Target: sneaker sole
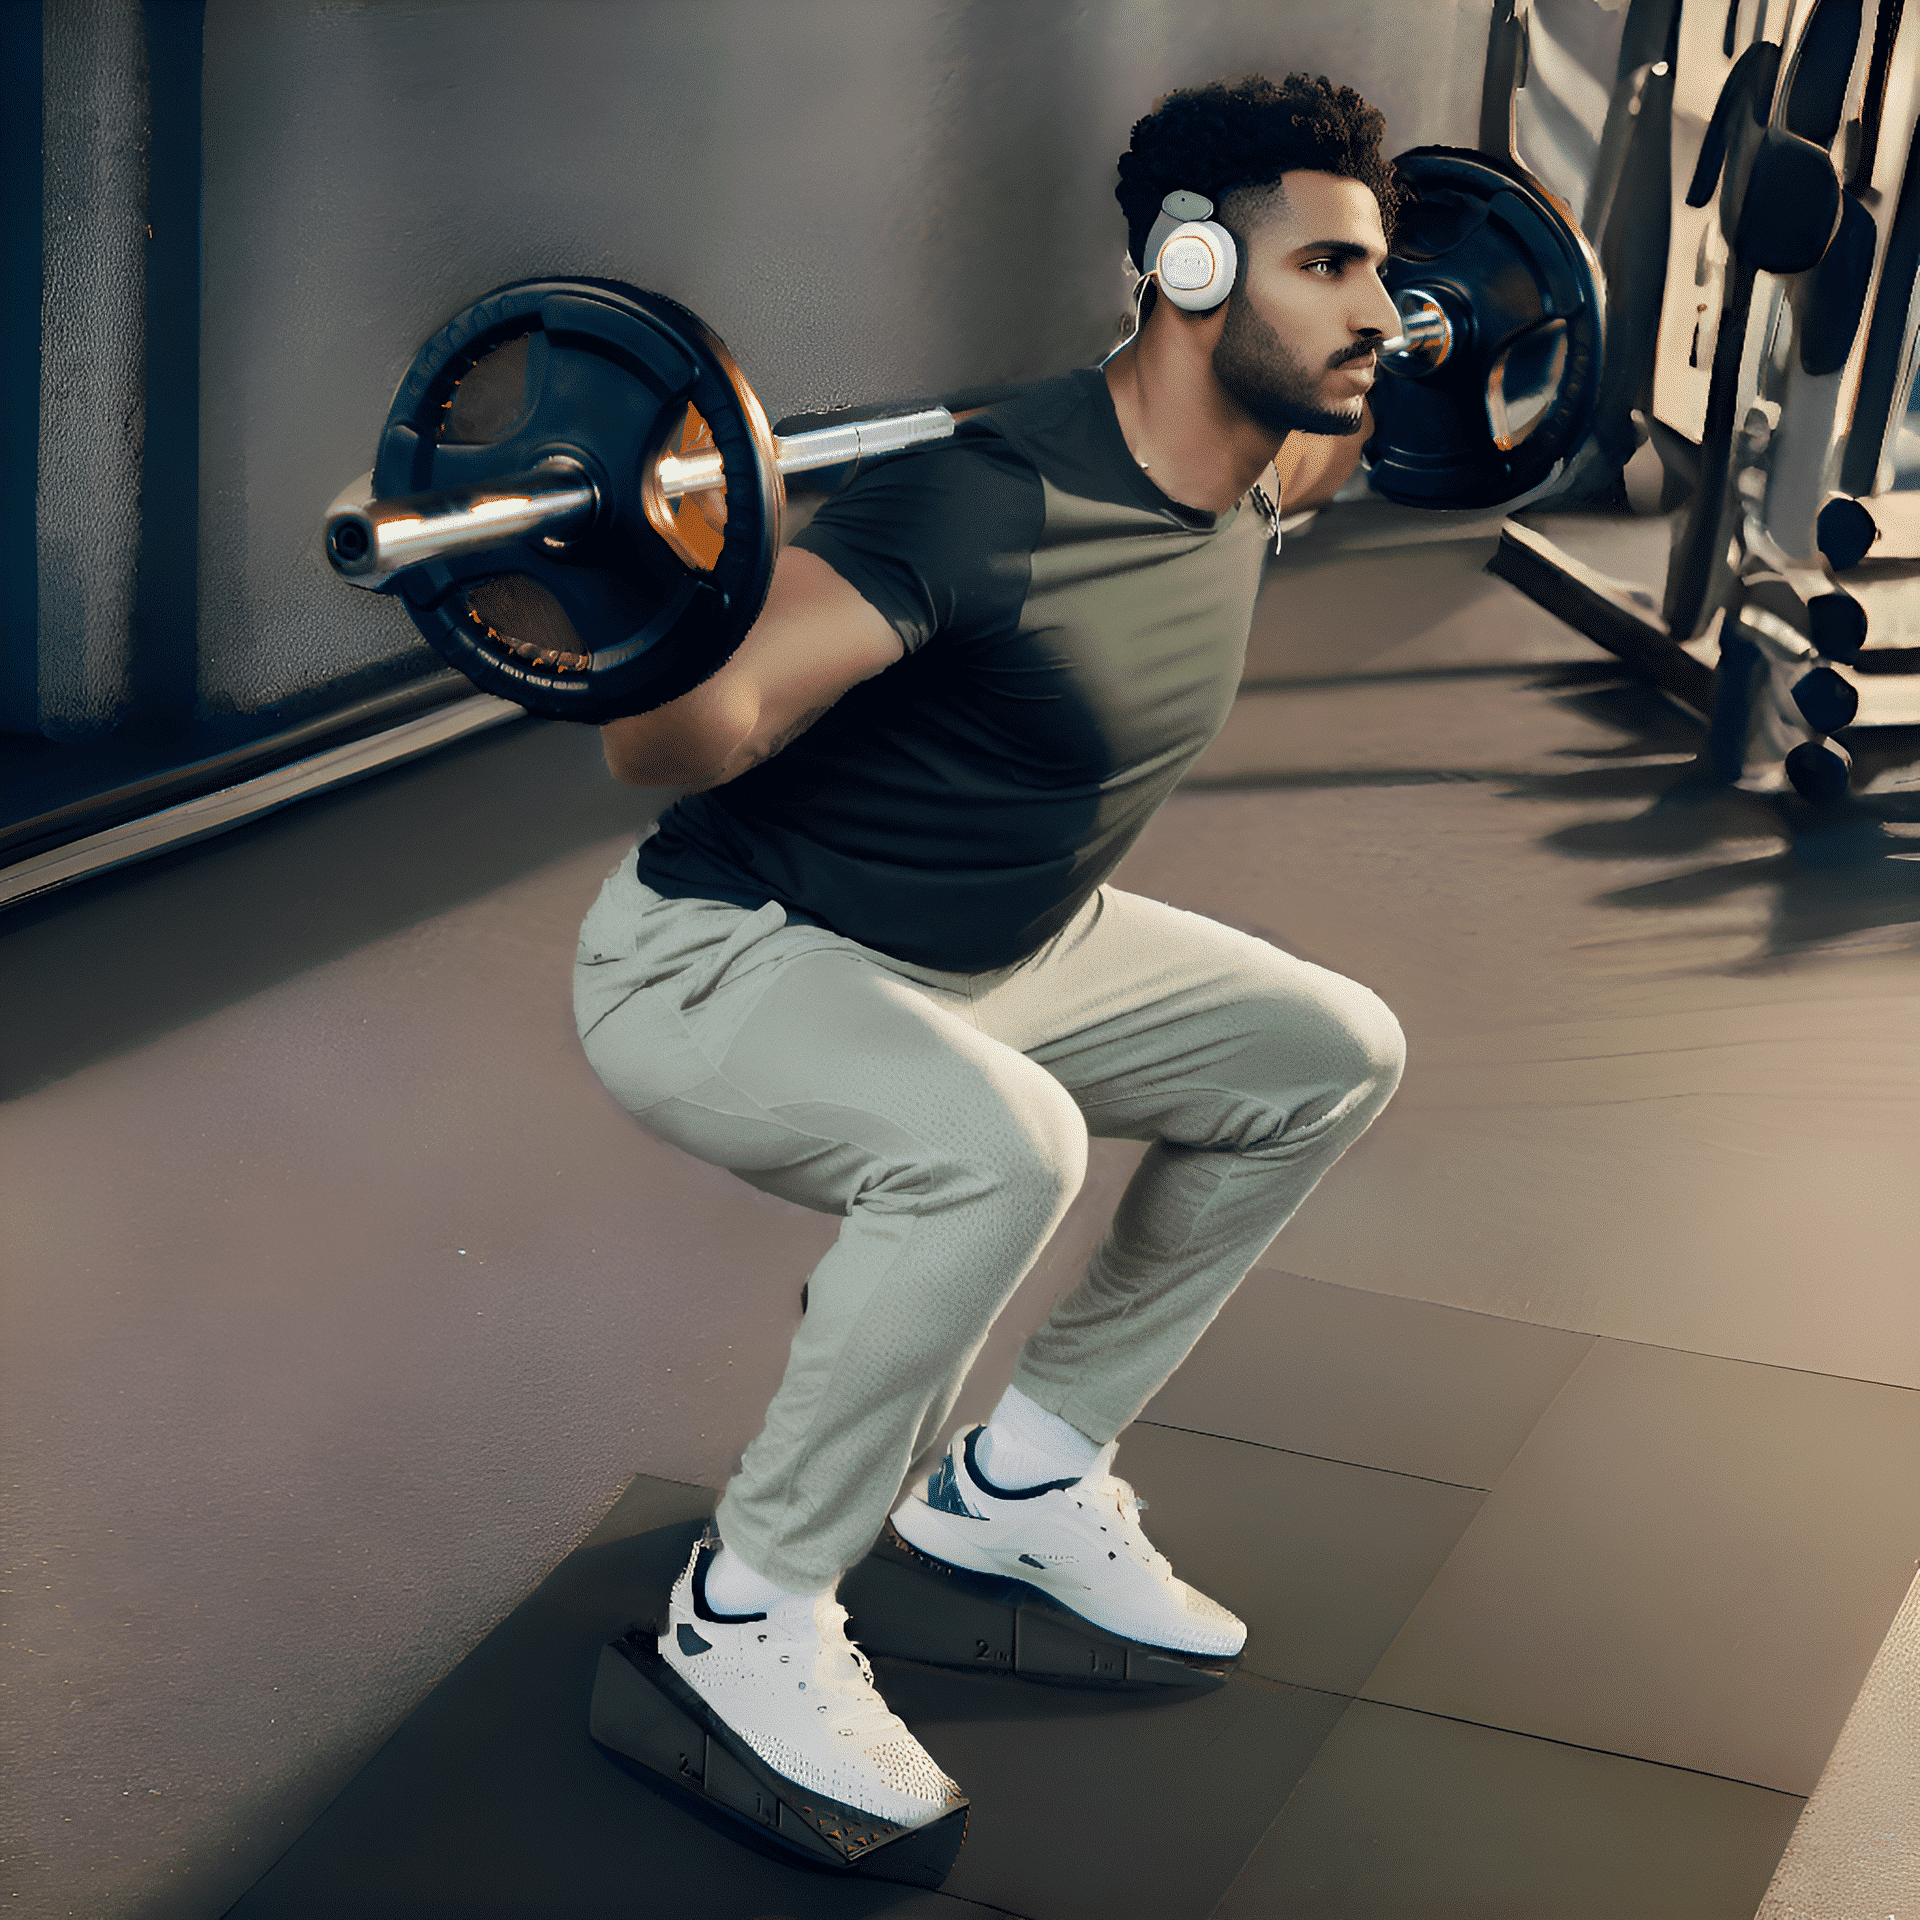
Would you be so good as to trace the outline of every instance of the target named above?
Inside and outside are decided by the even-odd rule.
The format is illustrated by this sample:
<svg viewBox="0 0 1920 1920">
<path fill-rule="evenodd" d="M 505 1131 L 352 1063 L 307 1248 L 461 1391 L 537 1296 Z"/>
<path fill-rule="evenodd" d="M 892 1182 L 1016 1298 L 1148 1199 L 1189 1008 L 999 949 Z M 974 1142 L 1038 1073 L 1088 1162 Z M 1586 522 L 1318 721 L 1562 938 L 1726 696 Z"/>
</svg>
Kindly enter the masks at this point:
<svg viewBox="0 0 1920 1920">
<path fill-rule="evenodd" d="M 961 1568 L 922 1550 L 891 1527 L 867 1558 L 843 1576 L 839 1597 L 850 1613 L 849 1630 L 867 1652 L 934 1666 L 1011 1675 L 1050 1684 L 1123 1689 L 1208 1691 L 1225 1685 L 1235 1658 L 1188 1654 L 1127 1639 L 1076 1613 L 1042 1590 L 1018 1579 Z"/>
<path fill-rule="evenodd" d="M 994 1558 L 974 1551 L 963 1524 L 923 1502 L 913 1501 L 892 1516 L 892 1531 L 905 1545 L 935 1565 L 1011 1582 L 1044 1598 L 1053 1607 L 1128 1645 L 1151 1646 L 1164 1653 L 1211 1662 L 1229 1662 L 1237 1659 L 1244 1648 L 1244 1642 L 1230 1651 L 1175 1647 L 1126 1635 L 1122 1630 L 1079 1611 L 1070 1601 L 1049 1591 L 1045 1586 L 1011 1573 Z"/>
<path fill-rule="evenodd" d="M 860 1877 L 924 1888 L 937 1888 L 949 1874 L 965 1837 L 969 1803 L 963 1796 L 954 1808 L 917 1827 L 901 1826 L 802 1787 L 771 1769 L 658 1654 L 653 1633 L 643 1627 L 602 1648 L 592 1694 L 588 1731 L 601 1749 L 647 1782 L 721 1812 L 777 1851 Z"/>
</svg>

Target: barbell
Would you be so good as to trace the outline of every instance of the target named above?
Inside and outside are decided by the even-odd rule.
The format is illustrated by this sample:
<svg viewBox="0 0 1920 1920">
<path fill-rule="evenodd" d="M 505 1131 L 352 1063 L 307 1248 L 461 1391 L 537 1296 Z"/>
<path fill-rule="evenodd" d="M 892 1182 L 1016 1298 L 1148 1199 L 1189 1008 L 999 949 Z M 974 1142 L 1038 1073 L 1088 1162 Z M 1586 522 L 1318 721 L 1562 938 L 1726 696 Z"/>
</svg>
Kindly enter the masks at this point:
<svg viewBox="0 0 1920 1920">
<path fill-rule="evenodd" d="M 463 310 L 419 350 L 391 404 L 371 470 L 332 502 L 322 527 L 326 559 L 344 581 L 397 597 L 432 648 L 480 688 L 545 716 L 596 724 L 663 705 L 704 682 L 730 657 L 762 609 L 779 545 L 787 476 L 893 453 L 952 434 L 954 413 L 937 405 L 780 437 L 726 347 L 696 315 L 667 297 L 612 280 L 552 278 L 501 286 Z M 1374 388 L 1373 485 L 1389 497 L 1424 506 L 1485 507 L 1538 487 L 1587 433 L 1598 383 L 1602 312 L 1597 269 L 1576 230 L 1520 168 L 1449 149 L 1419 149 L 1395 163 L 1418 197 L 1385 278 L 1402 316 L 1402 334 L 1382 343 L 1382 367 L 1395 378 Z M 724 489 L 724 533 L 700 502 Z"/>
</svg>

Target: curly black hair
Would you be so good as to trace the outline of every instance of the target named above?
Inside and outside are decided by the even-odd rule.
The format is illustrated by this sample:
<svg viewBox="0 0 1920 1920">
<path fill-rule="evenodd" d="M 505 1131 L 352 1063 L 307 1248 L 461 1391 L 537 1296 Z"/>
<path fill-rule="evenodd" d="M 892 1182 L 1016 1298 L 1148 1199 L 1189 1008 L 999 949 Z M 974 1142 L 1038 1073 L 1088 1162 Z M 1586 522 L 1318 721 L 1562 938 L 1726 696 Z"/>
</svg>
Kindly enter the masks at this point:
<svg viewBox="0 0 1920 1920">
<path fill-rule="evenodd" d="M 1312 170 L 1359 180 L 1374 193 L 1389 240 L 1402 197 L 1391 162 L 1381 153 L 1385 117 L 1351 88 L 1334 86 L 1327 78 L 1296 73 L 1277 83 L 1258 73 L 1171 92 L 1133 126 L 1129 150 L 1119 159 L 1115 194 L 1128 223 L 1129 252 L 1137 268 L 1145 270 L 1144 245 L 1165 196 L 1178 188 L 1200 193 L 1214 202 L 1218 219 L 1229 196 L 1242 190 L 1272 187 L 1286 170 Z"/>
</svg>

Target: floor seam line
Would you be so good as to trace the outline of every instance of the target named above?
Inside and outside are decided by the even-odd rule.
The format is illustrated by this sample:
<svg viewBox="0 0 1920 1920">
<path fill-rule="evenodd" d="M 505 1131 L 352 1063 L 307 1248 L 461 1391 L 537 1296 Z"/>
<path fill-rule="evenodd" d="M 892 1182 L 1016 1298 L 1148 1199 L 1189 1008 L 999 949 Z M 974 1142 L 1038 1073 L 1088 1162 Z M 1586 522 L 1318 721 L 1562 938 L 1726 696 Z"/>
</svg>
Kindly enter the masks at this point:
<svg viewBox="0 0 1920 1920">
<path fill-rule="evenodd" d="M 1493 1491 L 1490 1486 L 1450 1481 L 1397 1469 L 1325 1455 L 1232 1435 L 1214 1433 L 1210 1430 L 1181 1426 L 1171 1422 L 1140 1418 L 1132 1424 L 1220 1440 L 1229 1444 L 1246 1446 L 1299 1458 L 1315 1460 L 1417 1481 L 1426 1484 L 1485 1494 Z"/>
<path fill-rule="evenodd" d="M 1352 1697 L 1358 1703 L 1473 1727 L 1515 1739 L 1535 1741 L 1571 1750 L 1588 1752 L 1651 1767 L 1717 1780 L 1805 1803 L 1808 1795 L 1705 1769 L 1540 1734 L 1472 1719 L 1463 1715 L 1447 1714 L 1359 1694 Z"/>
</svg>

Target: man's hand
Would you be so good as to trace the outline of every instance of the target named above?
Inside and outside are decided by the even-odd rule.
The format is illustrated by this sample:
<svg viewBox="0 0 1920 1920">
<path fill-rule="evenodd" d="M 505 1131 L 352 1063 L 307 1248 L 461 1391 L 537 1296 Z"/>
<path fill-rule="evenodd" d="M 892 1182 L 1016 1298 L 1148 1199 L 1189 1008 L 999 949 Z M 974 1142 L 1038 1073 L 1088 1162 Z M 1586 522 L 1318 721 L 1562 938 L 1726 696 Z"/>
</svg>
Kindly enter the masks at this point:
<svg viewBox="0 0 1920 1920">
<path fill-rule="evenodd" d="M 732 659 L 701 687 L 650 713 L 616 720 L 601 728 L 606 762 L 615 778 L 629 785 L 700 791 L 726 783 L 780 750 L 828 710 L 848 689 L 900 659 L 905 648 L 887 620 L 823 560 L 805 549 L 789 547 L 779 555 L 765 607 Z"/>
</svg>

